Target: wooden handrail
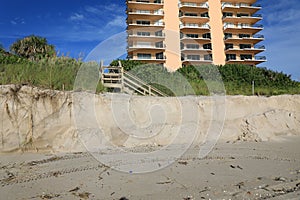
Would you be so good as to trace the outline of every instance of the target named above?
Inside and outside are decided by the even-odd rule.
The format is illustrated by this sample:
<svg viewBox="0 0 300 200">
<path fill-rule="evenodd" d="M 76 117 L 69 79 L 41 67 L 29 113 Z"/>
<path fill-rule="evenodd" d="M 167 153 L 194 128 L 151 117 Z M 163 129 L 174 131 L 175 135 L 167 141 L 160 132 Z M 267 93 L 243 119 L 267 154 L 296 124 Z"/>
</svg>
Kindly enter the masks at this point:
<svg viewBox="0 0 300 200">
<path fill-rule="evenodd" d="M 144 82 L 144 81 L 130 73 L 125 71 L 124 70 L 119 61 L 119 65 L 118 67 L 112 66 L 102 66 L 102 63 L 100 69 L 101 76 L 101 80 L 102 84 L 106 87 L 114 88 L 120 88 L 120 83 L 122 86 L 122 88 L 126 87 L 142 95 L 159 96 L 167 97 L 165 96 L 168 96 L 156 88 Z M 104 73 L 105 69 L 109 69 L 108 73 Z M 112 72 L 109 70 L 113 70 Z"/>
</svg>

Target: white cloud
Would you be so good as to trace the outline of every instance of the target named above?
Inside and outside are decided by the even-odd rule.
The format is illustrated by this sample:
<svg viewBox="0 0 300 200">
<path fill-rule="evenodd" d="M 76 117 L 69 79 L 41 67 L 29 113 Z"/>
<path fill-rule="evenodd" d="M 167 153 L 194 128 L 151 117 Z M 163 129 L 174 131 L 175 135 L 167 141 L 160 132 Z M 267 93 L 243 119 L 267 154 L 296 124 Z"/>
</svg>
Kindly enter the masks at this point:
<svg viewBox="0 0 300 200">
<path fill-rule="evenodd" d="M 10 21 L 11 24 L 14 25 L 25 24 L 25 22 L 24 18 L 17 17 L 11 20 Z"/>
<path fill-rule="evenodd" d="M 266 45 L 266 52 L 264 53 L 267 57 L 268 62 L 260 65 L 262 66 L 266 66 L 269 68 L 291 74 L 294 79 L 296 79 L 300 77 L 299 63 L 298 59 L 300 50 L 300 6 L 297 0 L 277 0 L 275 5 L 268 2 L 262 1 L 263 7 L 262 11 L 264 19 L 263 21 L 265 28 L 262 32 L 265 36 L 266 40 L 262 43 Z"/>
<path fill-rule="evenodd" d="M 84 19 L 84 15 L 83 14 L 75 13 L 74 14 L 70 16 L 70 20 L 73 21 L 80 21 Z"/>
<path fill-rule="evenodd" d="M 90 6 L 86 6 L 85 9 L 87 12 L 95 14 L 99 14 L 100 12 L 101 11 L 97 8 L 93 6 L 94 7 Z"/>
<path fill-rule="evenodd" d="M 125 28 L 126 26 L 126 19 L 123 15 L 121 16 L 115 16 L 115 18 L 107 23 L 106 27 L 110 27 L 112 26 L 116 27 Z"/>
<path fill-rule="evenodd" d="M 108 4 L 110 5 L 106 5 L 105 4 L 104 9 L 108 11 L 113 11 L 115 13 L 122 13 L 124 12 L 125 14 L 125 8 L 123 6 L 116 4 Z"/>
</svg>

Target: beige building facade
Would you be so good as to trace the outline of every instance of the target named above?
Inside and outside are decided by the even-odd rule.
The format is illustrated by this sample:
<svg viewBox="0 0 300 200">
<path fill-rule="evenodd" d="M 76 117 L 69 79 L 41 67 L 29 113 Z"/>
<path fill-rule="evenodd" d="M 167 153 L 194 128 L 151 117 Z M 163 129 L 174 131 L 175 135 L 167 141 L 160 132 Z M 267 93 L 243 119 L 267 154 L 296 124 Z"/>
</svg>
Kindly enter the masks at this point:
<svg viewBox="0 0 300 200">
<path fill-rule="evenodd" d="M 266 57 L 257 55 L 265 50 L 264 46 L 257 44 L 264 40 L 264 35 L 257 34 L 263 29 L 262 25 L 257 24 L 263 17 L 257 13 L 262 7 L 256 4 L 256 0 L 151 0 L 127 0 L 127 30 L 128 36 L 127 40 L 128 46 L 127 48 L 128 58 L 132 60 L 139 60 L 146 63 L 151 63 L 162 64 L 172 72 L 184 65 L 189 65 L 212 64 L 220 65 L 237 63 L 251 65 L 256 65 L 266 61 Z"/>
</svg>

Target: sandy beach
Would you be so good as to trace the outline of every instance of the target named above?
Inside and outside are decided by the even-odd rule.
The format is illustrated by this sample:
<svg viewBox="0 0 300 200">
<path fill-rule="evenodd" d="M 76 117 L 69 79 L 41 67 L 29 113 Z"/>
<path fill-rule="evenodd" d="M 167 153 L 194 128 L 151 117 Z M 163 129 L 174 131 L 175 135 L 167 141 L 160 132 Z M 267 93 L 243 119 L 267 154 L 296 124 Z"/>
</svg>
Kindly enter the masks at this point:
<svg viewBox="0 0 300 200">
<path fill-rule="evenodd" d="M 134 174 L 119 172 L 98 162 L 93 156 L 88 153 L 46 154 L 35 154 L 29 153 L 1 155 L 0 159 L 1 199 L 119 199 L 123 197 L 131 200 L 140 199 L 296 199 L 300 199 L 300 136 L 281 137 L 279 141 L 267 142 L 236 142 L 218 143 L 213 150 L 205 158 L 199 159 L 197 147 L 191 148 L 184 156 L 168 167 L 158 171 L 144 174 Z"/>
<path fill-rule="evenodd" d="M 25 86 L 6 85 L 0 87 L 0 128 L 1 132 L 0 145 L 0 200 L 31 199 L 121 199 L 125 200 L 152 199 L 173 199 L 177 200 L 208 199 L 300 199 L 300 95 L 286 95 L 269 97 L 251 96 L 231 96 L 221 97 L 217 96 L 205 97 L 201 96 L 171 97 L 164 98 L 106 94 L 96 95 L 89 93 L 52 91 Z"/>
</svg>

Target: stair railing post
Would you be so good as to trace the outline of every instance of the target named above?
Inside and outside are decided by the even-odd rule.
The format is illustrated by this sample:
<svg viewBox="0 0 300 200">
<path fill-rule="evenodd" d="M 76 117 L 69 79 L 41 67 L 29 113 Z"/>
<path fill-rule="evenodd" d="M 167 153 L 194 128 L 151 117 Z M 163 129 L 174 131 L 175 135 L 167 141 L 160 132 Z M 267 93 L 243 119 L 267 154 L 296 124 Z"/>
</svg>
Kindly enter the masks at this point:
<svg viewBox="0 0 300 200">
<path fill-rule="evenodd" d="M 121 91 L 123 94 L 124 90 L 124 69 L 123 69 L 121 61 L 120 60 L 118 61 L 121 73 Z"/>
<path fill-rule="evenodd" d="M 101 60 L 100 63 L 100 71 L 99 69 L 100 73 L 100 77 L 102 85 L 104 85 L 104 81 L 103 68 L 103 60 Z"/>
<path fill-rule="evenodd" d="M 149 96 L 152 96 L 151 91 L 151 85 L 148 86 L 149 90 Z"/>
</svg>

